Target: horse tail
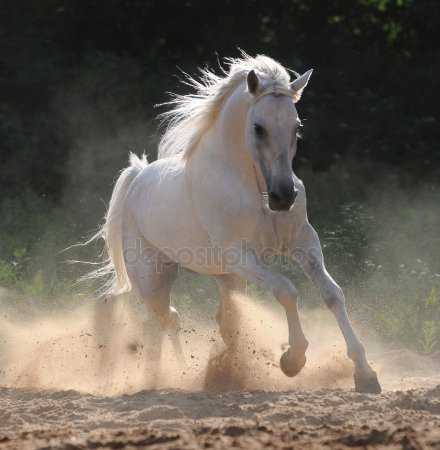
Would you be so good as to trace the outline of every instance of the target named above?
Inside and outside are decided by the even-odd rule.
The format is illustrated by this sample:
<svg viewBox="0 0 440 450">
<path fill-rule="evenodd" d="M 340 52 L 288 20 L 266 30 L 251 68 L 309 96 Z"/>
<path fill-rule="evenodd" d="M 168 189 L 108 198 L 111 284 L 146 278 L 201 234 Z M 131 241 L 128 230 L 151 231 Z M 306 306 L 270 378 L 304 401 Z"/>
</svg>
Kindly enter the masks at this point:
<svg viewBox="0 0 440 450">
<path fill-rule="evenodd" d="M 122 171 L 115 185 L 103 225 L 94 236 L 89 239 L 86 244 L 90 243 L 101 238 L 105 241 L 105 250 L 106 256 L 100 268 L 91 272 L 83 277 L 82 280 L 88 280 L 106 278 L 104 285 L 97 291 L 102 296 L 122 294 L 131 290 L 131 284 L 127 272 L 124 255 L 122 225 L 124 212 L 125 200 L 130 187 L 135 178 L 148 164 L 145 155 L 140 158 L 131 152 L 129 158 L 130 165 Z"/>
</svg>

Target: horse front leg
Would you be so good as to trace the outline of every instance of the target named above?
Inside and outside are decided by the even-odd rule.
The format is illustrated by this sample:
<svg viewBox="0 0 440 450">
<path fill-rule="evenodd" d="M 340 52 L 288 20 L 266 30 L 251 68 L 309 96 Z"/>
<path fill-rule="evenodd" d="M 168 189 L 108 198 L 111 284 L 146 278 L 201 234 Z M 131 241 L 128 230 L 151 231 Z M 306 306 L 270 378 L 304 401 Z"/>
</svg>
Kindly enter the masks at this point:
<svg viewBox="0 0 440 450">
<path fill-rule="evenodd" d="M 299 318 L 297 306 L 298 294 L 296 289 L 292 282 L 284 276 L 270 272 L 269 270 L 260 264 L 253 252 L 249 251 L 241 259 L 241 263 L 230 267 L 229 271 L 247 281 L 258 284 L 259 286 L 272 292 L 274 296 L 285 309 L 288 324 L 289 340 L 289 347 L 282 355 L 280 361 L 280 367 L 284 374 L 290 377 L 297 375 L 304 366 L 306 362 L 306 358 L 305 354 L 308 344 L 303 332 Z"/>
<path fill-rule="evenodd" d="M 353 361 L 355 369 L 354 374 L 355 389 L 357 392 L 374 393 L 381 393 L 381 388 L 376 374 L 367 361 L 366 354 L 364 347 L 356 335 L 350 322 L 347 313 L 343 291 L 327 271 L 325 267 L 322 251 L 318 235 L 312 226 L 306 222 L 293 250 L 293 256 L 300 265 L 305 273 L 314 284 L 318 287 L 326 305 L 335 317 L 345 340 L 347 348 L 347 355 Z"/>
</svg>

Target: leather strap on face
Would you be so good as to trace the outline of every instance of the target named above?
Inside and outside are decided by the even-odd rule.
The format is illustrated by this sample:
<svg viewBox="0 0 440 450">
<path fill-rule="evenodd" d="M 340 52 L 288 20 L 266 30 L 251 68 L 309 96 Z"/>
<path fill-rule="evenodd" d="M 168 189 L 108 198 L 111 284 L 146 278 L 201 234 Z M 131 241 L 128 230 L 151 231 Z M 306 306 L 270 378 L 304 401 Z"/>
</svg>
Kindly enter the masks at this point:
<svg viewBox="0 0 440 450">
<path fill-rule="evenodd" d="M 257 168 L 253 162 L 253 164 L 255 177 L 256 179 L 257 187 L 261 196 L 262 204 L 262 210 L 265 215 L 269 210 L 268 203 L 268 192 L 264 188 L 262 185 L 261 180 L 258 174 Z"/>
<path fill-rule="evenodd" d="M 283 96 L 287 96 L 293 98 L 291 99 L 295 99 L 297 95 L 297 93 L 288 88 L 283 87 L 275 85 L 270 87 L 262 92 L 258 94 L 253 97 L 253 102 L 255 103 L 261 99 L 263 97 L 268 95 Z"/>
</svg>

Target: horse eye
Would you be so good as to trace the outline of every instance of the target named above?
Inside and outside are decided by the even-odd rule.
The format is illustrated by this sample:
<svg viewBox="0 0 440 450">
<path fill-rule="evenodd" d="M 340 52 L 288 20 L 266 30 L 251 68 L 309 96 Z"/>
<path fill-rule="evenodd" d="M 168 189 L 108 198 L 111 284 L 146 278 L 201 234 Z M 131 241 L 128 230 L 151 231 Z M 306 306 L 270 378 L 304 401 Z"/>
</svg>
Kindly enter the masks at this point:
<svg viewBox="0 0 440 450">
<path fill-rule="evenodd" d="M 257 137 L 260 138 L 264 137 L 266 133 L 264 127 L 257 123 L 255 123 L 254 126 L 254 130 Z"/>
</svg>

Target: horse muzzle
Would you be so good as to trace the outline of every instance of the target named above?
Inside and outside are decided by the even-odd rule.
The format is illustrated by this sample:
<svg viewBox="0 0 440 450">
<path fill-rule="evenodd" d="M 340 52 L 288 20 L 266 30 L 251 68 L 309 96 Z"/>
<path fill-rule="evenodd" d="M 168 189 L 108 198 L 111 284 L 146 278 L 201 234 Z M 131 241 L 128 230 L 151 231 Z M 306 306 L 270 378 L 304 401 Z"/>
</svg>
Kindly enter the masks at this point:
<svg viewBox="0 0 440 450">
<path fill-rule="evenodd" d="M 269 191 L 268 196 L 268 200 L 269 208 L 274 211 L 289 211 L 293 205 L 297 196 L 298 192 L 292 184 L 291 188 L 289 185 L 278 190 L 273 190 Z"/>
</svg>

